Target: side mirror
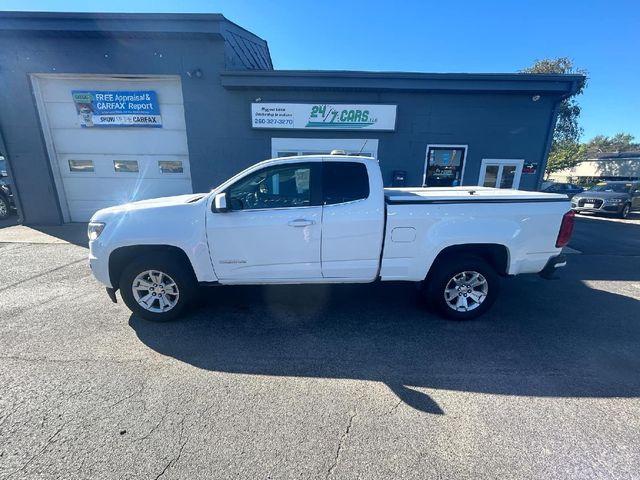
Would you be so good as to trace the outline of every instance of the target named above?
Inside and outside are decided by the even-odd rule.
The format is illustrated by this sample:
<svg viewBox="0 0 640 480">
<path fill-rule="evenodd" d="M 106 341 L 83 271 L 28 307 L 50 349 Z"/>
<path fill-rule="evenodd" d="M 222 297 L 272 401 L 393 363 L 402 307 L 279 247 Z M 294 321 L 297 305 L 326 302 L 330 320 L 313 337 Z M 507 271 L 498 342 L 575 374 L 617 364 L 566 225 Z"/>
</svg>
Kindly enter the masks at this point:
<svg viewBox="0 0 640 480">
<path fill-rule="evenodd" d="M 227 205 L 227 194 L 225 193 L 220 193 L 215 195 L 214 202 L 214 211 L 217 213 L 222 213 L 230 211 Z"/>
</svg>

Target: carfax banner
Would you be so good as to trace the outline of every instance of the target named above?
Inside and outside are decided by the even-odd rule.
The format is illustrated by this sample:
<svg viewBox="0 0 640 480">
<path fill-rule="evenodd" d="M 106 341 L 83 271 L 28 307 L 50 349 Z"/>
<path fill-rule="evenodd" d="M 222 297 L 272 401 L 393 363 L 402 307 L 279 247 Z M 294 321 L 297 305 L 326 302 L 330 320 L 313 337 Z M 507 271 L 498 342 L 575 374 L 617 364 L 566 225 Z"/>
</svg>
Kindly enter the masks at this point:
<svg viewBox="0 0 640 480">
<path fill-rule="evenodd" d="M 85 128 L 100 127 L 162 127 L 162 122 L 156 91 L 87 91 L 73 90 L 72 95 L 81 126 Z"/>
</svg>

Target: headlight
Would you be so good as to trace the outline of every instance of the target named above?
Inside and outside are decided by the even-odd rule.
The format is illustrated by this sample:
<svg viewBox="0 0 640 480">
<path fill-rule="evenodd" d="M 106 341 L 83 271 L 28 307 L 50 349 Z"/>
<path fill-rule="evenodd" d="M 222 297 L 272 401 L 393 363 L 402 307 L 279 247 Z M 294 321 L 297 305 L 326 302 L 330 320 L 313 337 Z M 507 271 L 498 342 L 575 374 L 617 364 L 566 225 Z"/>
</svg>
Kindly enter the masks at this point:
<svg viewBox="0 0 640 480">
<path fill-rule="evenodd" d="M 620 198 L 610 198 L 612 199 L 607 199 L 606 198 L 605 203 L 618 204 L 622 202 L 624 200 Z"/>
<path fill-rule="evenodd" d="M 88 224 L 88 228 L 87 232 L 89 240 L 92 241 L 96 240 L 100 235 L 105 227 L 105 223 L 99 222 L 91 222 Z"/>
</svg>

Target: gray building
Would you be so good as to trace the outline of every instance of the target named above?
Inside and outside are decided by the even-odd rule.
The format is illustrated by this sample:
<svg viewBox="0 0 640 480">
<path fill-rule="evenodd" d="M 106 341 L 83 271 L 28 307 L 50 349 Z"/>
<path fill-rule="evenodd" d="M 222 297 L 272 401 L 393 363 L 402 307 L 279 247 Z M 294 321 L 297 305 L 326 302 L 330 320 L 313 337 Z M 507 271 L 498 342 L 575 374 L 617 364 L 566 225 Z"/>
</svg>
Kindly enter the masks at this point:
<svg viewBox="0 0 640 480">
<path fill-rule="evenodd" d="M 208 190 L 241 169 L 266 158 L 304 153 L 326 153 L 336 149 L 378 157 L 387 185 L 485 185 L 506 188 L 536 189 L 541 182 L 559 102 L 575 92 L 584 78 L 578 75 L 482 74 L 449 74 L 335 71 L 274 71 L 267 42 L 217 14 L 85 14 L 4 12 L 0 16 L 0 156 L 6 156 L 23 221 L 34 224 L 86 221 L 96 209 L 135 199 Z"/>
</svg>

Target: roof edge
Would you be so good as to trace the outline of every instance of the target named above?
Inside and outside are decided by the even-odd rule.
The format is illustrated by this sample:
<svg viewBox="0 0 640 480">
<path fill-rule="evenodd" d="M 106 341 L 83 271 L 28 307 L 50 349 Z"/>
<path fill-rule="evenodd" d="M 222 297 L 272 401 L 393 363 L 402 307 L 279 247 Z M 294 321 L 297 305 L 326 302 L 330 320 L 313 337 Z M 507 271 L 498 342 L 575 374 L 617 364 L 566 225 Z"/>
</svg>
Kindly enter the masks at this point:
<svg viewBox="0 0 640 480">
<path fill-rule="evenodd" d="M 87 31 L 101 33 L 135 32 L 158 33 L 187 33 L 221 35 L 220 23 L 237 31 L 266 47 L 267 41 L 218 13 L 133 13 L 99 12 L 58 12 L 0 11 L 0 30 L 26 32 L 52 31 L 61 32 Z"/>
<path fill-rule="evenodd" d="M 573 74 L 564 75 L 517 73 L 441 73 L 395 72 L 304 70 L 272 70 L 268 71 L 226 71 L 221 73 L 222 86 L 231 89 L 253 88 L 274 89 L 288 88 L 307 89 L 331 89 L 342 88 L 364 90 L 434 90 L 547 92 L 568 96 L 575 94 L 584 80 L 586 76 Z"/>
</svg>

